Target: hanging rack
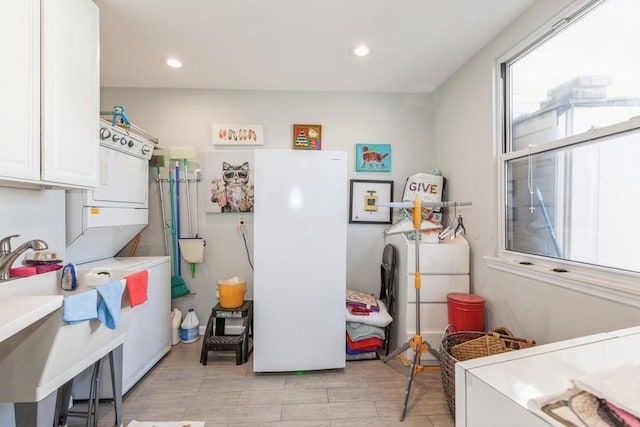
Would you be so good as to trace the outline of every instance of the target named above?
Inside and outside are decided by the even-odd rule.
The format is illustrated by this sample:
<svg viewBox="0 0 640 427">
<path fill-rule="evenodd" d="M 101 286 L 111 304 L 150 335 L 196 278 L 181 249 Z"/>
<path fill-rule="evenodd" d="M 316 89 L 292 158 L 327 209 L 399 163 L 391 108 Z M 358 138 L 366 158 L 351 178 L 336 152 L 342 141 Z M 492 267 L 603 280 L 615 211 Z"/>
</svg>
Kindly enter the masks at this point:
<svg viewBox="0 0 640 427">
<path fill-rule="evenodd" d="M 196 183 L 202 181 L 202 179 L 200 178 L 191 178 L 187 179 L 183 178 L 180 178 L 176 180 L 175 178 L 171 178 L 171 181 L 175 183 L 177 182 L 181 183 L 185 183 L 187 181 L 190 183 Z M 170 178 L 156 178 L 156 182 L 159 180 L 163 182 L 169 182 Z"/>
<path fill-rule="evenodd" d="M 453 207 L 457 210 L 458 207 L 467 206 L 471 206 L 471 202 L 455 202 L 451 201 L 435 202 L 423 202 L 417 194 L 412 202 L 380 202 L 377 206 L 392 207 L 404 209 L 412 209 L 413 228 L 415 237 L 414 241 L 415 253 L 415 264 L 414 281 L 416 308 L 416 333 L 409 341 L 400 346 L 390 354 L 381 360 L 385 363 L 389 361 L 410 348 L 413 350 L 414 354 L 411 362 L 400 421 L 404 421 L 406 414 L 409 397 L 412 384 L 415 374 L 434 367 L 423 366 L 420 363 L 422 353 L 427 352 L 431 353 L 437 360 L 440 360 L 440 354 L 421 336 L 420 319 L 420 301 L 421 278 L 419 261 L 420 257 L 419 253 L 420 245 L 419 232 L 421 231 L 422 217 L 422 211 L 424 208 L 429 209 L 427 219 L 435 208 L 446 208 Z M 464 231 L 464 226 L 460 215 L 458 224 L 455 234 L 460 226 Z"/>
</svg>

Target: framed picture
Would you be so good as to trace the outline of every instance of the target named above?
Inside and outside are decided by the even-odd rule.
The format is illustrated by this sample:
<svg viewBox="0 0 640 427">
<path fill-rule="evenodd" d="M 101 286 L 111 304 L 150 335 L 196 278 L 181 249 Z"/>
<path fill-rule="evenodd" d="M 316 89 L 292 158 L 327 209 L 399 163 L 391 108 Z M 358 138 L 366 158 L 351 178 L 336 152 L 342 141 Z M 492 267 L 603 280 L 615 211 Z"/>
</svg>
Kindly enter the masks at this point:
<svg viewBox="0 0 640 427">
<path fill-rule="evenodd" d="M 391 172 L 391 144 L 356 144 L 356 151 L 355 155 L 356 167 L 357 172 Z"/>
<path fill-rule="evenodd" d="M 245 146 L 263 145 L 263 125 L 243 124 L 213 124 L 212 127 L 213 145 L 224 145 Z"/>
<path fill-rule="evenodd" d="M 253 174 L 254 150 L 219 150 L 200 153 L 199 157 L 202 165 L 202 176 L 200 194 L 205 213 L 252 213 L 254 209 L 254 187 Z"/>
<path fill-rule="evenodd" d="M 321 150 L 321 125 L 299 124 L 293 124 L 293 148 L 303 150 Z"/>
<path fill-rule="evenodd" d="M 393 199 L 393 181 L 367 180 L 350 180 L 350 194 L 349 223 L 388 224 L 392 224 L 392 208 L 388 207 L 379 206 L 378 202 L 391 202 Z"/>
</svg>

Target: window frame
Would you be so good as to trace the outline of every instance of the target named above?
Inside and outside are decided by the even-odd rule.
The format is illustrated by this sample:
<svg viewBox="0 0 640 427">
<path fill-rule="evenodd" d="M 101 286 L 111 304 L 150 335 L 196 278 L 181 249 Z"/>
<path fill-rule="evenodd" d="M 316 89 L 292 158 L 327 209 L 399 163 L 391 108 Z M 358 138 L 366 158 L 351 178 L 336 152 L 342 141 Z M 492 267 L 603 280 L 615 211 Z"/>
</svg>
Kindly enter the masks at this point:
<svg viewBox="0 0 640 427">
<path fill-rule="evenodd" d="M 506 214 L 507 210 L 506 177 L 506 167 L 507 161 L 527 155 L 544 152 L 615 134 L 640 128 L 640 115 L 623 122 L 582 133 L 526 149 L 510 151 L 511 130 L 508 117 L 510 102 L 509 94 L 511 89 L 506 66 L 558 33 L 606 0 L 580 0 L 573 3 L 558 13 L 533 33 L 497 59 L 495 63 L 495 138 L 497 175 L 498 243 L 497 257 L 485 257 L 487 267 L 584 293 L 601 298 L 640 308 L 640 273 L 596 265 L 592 265 L 566 260 L 506 250 Z"/>
</svg>

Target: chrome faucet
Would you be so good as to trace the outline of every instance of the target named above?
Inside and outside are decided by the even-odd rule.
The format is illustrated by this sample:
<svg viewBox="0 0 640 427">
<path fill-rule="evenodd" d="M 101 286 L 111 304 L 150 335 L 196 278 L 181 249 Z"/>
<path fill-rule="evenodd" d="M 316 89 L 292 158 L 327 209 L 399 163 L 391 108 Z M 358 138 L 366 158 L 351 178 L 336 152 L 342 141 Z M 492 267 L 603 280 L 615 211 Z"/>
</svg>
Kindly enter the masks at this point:
<svg viewBox="0 0 640 427">
<path fill-rule="evenodd" d="M 3 238 L 0 242 L 0 281 L 7 280 L 10 278 L 10 270 L 12 265 L 19 256 L 27 250 L 31 249 L 36 251 L 48 249 L 47 243 L 38 239 L 30 240 L 22 244 L 12 251 L 11 246 L 10 239 L 14 237 L 18 237 L 21 235 L 13 235 Z"/>
</svg>

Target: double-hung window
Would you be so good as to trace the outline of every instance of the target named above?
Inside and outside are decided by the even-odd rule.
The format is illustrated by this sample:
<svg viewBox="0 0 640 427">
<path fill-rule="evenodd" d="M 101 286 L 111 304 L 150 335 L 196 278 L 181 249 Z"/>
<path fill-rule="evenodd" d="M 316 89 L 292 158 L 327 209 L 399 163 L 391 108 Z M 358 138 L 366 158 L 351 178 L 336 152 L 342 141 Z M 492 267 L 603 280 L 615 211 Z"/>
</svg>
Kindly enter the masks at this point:
<svg viewBox="0 0 640 427">
<path fill-rule="evenodd" d="M 501 200 L 502 254 L 537 265 L 559 266 L 569 271 L 573 269 L 637 278 L 640 264 L 640 0 L 599 0 L 581 2 L 545 32 L 500 61 L 501 104 Z"/>
</svg>

